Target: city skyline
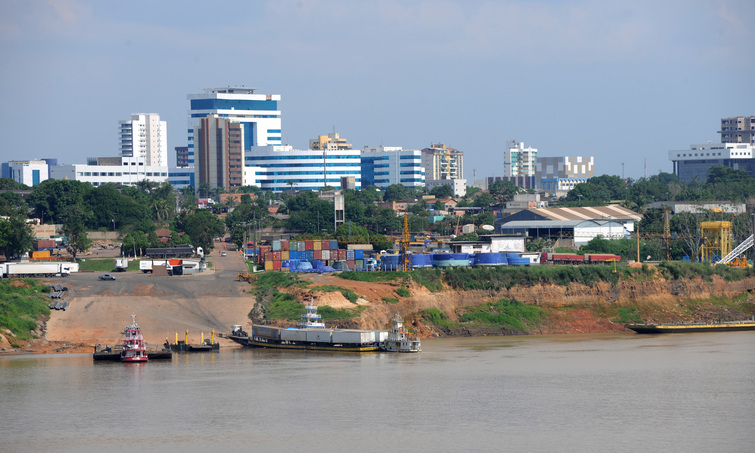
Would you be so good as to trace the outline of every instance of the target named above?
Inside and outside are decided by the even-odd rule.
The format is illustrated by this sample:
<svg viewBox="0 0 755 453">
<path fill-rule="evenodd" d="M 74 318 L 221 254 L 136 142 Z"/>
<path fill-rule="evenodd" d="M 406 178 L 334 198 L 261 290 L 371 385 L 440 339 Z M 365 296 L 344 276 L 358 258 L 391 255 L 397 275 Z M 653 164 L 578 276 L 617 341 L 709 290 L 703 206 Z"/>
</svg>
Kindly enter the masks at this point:
<svg viewBox="0 0 755 453">
<path fill-rule="evenodd" d="M 309 139 L 335 131 L 359 149 L 384 145 L 418 150 L 440 142 L 464 152 L 466 180 L 503 175 L 503 153 L 512 139 L 538 149 L 539 156 L 595 156 L 595 175 L 610 174 L 636 178 L 646 175 L 673 171 L 667 152 L 697 143 L 719 142 L 720 118 L 754 114 L 755 91 L 747 88 L 754 61 L 746 56 L 755 33 L 747 25 L 755 16 L 755 6 L 749 2 L 615 2 L 555 1 L 527 2 L 413 2 L 403 1 L 357 2 L 331 1 L 223 2 L 211 8 L 200 2 L 131 2 L 127 4 L 88 1 L 0 3 L 0 54 L 3 58 L 0 117 L 0 162 L 52 157 L 65 164 L 86 162 L 87 157 L 118 156 L 118 123 L 139 112 L 156 112 L 168 125 L 169 164 L 175 165 L 174 147 L 187 145 L 189 96 L 206 88 L 243 85 L 281 97 L 282 143 L 306 150 Z"/>
</svg>

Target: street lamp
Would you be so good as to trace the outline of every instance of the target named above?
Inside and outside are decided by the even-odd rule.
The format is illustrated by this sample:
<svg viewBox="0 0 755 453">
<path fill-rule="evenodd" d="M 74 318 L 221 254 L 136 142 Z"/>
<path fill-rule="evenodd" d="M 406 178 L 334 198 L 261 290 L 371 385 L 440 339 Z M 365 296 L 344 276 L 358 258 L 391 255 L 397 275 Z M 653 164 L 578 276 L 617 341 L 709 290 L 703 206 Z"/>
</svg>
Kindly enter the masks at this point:
<svg viewBox="0 0 755 453">
<path fill-rule="evenodd" d="M 113 225 L 113 231 L 115 231 L 115 223 L 114 219 L 111 219 L 111 221 Z"/>
</svg>

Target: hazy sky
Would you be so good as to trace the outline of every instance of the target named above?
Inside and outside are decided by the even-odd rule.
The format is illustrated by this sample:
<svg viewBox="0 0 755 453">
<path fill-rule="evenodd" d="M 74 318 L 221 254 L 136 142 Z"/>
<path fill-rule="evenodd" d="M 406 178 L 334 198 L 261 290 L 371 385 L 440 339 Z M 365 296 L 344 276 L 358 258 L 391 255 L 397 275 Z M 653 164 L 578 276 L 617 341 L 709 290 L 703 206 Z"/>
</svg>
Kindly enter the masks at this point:
<svg viewBox="0 0 755 453">
<path fill-rule="evenodd" d="M 614 174 L 635 178 L 643 177 L 646 158 L 648 175 L 671 170 L 667 151 L 718 140 L 721 117 L 755 114 L 755 4 L 752 0 L 502 1 L 321 1 L 303 0 L 247 1 L 56 1 L 0 0 L 0 161 L 54 157 L 61 163 L 85 163 L 86 157 L 118 155 L 118 122 L 135 113 L 158 113 L 168 124 L 171 166 L 175 164 L 174 146 L 186 146 L 188 93 L 201 93 L 203 88 L 244 85 L 264 94 L 281 94 L 283 142 L 305 150 L 309 139 L 336 130 L 356 147 L 384 145 L 420 149 L 436 141 L 464 151 L 466 178 L 502 175 L 502 149 L 511 138 L 537 148 L 540 156 L 595 155 L 596 175 Z"/>
</svg>

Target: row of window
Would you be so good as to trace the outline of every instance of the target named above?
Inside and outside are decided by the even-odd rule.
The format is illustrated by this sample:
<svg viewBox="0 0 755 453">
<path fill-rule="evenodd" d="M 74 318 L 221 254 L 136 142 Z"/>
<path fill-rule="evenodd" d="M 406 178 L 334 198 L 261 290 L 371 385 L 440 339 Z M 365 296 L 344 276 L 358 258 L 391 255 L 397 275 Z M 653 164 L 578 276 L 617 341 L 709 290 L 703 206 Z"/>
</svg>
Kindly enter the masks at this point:
<svg viewBox="0 0 755 453">
<path fill-rule="evenodd" d="M 281 156 L 245 156 L 246 161 L 257 161 L 280 160 L 322 160 L 322 156 L 318 156 L 306 155 L 302 156 L 288 155 Z M 357 155 L 335 155 L 327 154 L 327 160 L 340 159 L 352 159 L 359 160 L 361 156 Z"/>
<path fill-rule="evenodd" d="M 168 176 L 167 172 L 144 172 L 140 173 L 134 172 L 77 172 L 77 176 L 82 177 L 116 177 L 132 175 L 136 175 L 162 177 Z"/>
<path fill-rule="evenodd" d="M 321 175 L 324 173 L 321 171 L 288 171 L 284 172 L 258 172 L 257 175 L 272 176 L 300 175 Z M 361 175 L 360 171 L 339 171 L 335 172 L 326 172 L 326 174 L 335 175 Z"/>
</svg>

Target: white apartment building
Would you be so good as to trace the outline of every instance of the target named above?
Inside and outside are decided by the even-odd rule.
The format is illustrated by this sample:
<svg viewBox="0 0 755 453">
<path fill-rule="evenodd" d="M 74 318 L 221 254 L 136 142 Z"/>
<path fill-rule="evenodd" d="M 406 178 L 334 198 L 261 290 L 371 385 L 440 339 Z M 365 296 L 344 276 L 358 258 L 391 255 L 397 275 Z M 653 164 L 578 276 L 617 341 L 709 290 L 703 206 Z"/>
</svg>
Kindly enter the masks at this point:
<svg viewBox="0 0 755 453">
<path fill-rule="evenodd" d="M 533 176 L 535 175 L 537 156 L 538 149 L 530 147 L 525 148 L 524 142 L 517 142 L 512 140 L 508 143 L 508 147 L 504 152 L 504 177 Z"/>
<path fill-rule="evenodd" d="M 388 147 L 384 146 L 374 147 L 365 146 L 361 152 L 362 186 L 366 187 L 371 185 L 381 189 L 384 189 L 393 184 L 400 184 L 410 188 L 425 187 L 425 171 L 422 165 L 422 153 L 418 150 L 405 150 L 401 147 Z"/>
<path fill-rule="evenodd" d="M 132 114 L 131 120 L 119 121 L 119 140 L 120 156 L 125 157 L 134 157 L 142 159 L 147 166 L 168 166 L 167 121 L 160 121 L 160 115 L 153 113 Z"/>
<path fill-rule="evenodd" d="M 135 185 L 140 180 L 147 180 L 159 183 L 168 182 L 169 170 L 168 166 L 155 166 L 147 165 L 144 159 L 136 157 L 105 157 L 101 158 L 89 158 L 87 164 L 77 164 L 56 166 L 50 167 L 50 178 L 61 180 L 74 180 L 91 183 L 94 187 L 110 183 L 127 186 Z"/>
</svg>

